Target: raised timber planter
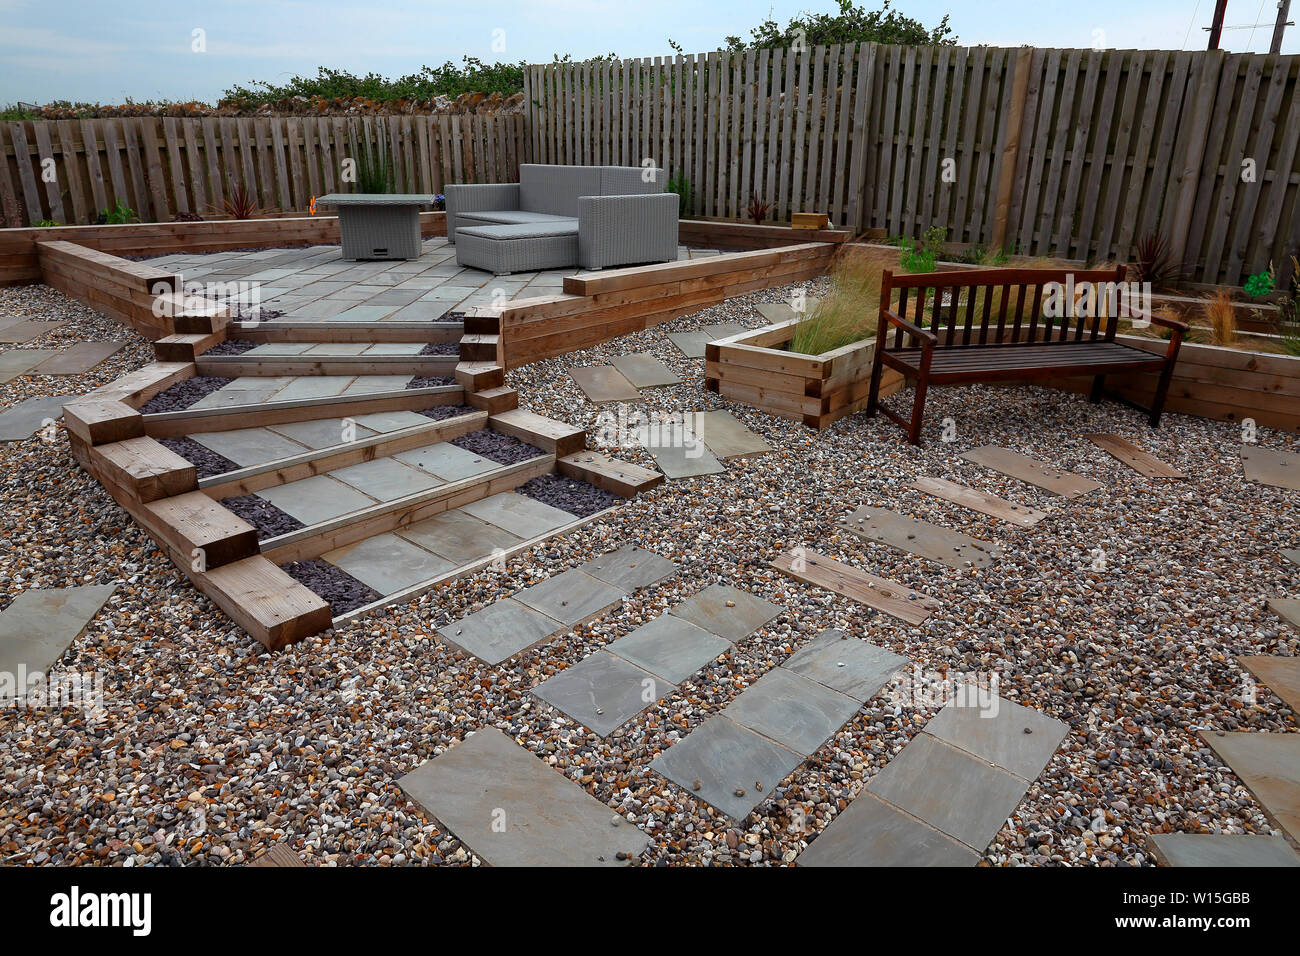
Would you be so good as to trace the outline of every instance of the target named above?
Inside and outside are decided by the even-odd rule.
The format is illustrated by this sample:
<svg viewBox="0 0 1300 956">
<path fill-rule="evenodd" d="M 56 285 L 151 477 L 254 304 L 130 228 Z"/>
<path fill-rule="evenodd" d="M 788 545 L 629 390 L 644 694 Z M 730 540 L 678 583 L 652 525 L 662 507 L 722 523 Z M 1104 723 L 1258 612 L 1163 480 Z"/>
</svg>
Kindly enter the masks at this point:
<svg viewBox="0 0 1300 956">
<path fill-rule="evenodd" d="M 793 319 L 732 336 L 706 346 L 706 387 L 729 400 L 746 404 L 778 417 L 796 421 L 818 430 L 866 406 L 875 338 L 868 338 L 819 355 L 805 355 L 785 350 L 800 319 Z M 885 369 L 880 395 L 888 396 L 903 387 L 901 374 Z"/>
</svg>

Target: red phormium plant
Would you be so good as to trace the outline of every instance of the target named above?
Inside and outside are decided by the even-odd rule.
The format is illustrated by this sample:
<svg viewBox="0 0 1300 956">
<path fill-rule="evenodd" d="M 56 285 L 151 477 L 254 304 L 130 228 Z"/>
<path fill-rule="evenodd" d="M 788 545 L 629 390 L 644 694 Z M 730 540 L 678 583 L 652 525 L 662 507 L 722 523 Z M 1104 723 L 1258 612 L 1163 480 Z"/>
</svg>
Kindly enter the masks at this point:
<svg viewBox="0 0 1300 956">
<path fill-rule="evenodd" d="M 262 209 L 257 203 L 254 195 L 241 183 L 233 187 L 224 202 L 224 213 L 234 219 L 249 219 L 256 218 L 261 215 Z"/>
<path fill-rule="evenodd" d="M 752 197 L 747 208 L 747 213 L 750 219 L 756 224 L 761 225 L 767 218 L 771 203 L 761 201 L 755 192 Z"/>
<path fill-rule="evenodd" d="M 1182 277 L 1182 268 L 1173 260 L 1168 243 L 1162 233 L 1154 232 L 1139 239 L 1135 246 L 1134 278 L 1140 282 L 1149 282 L 1153 288 L 1164 288 L 1177 283 Z"/>
</svg>

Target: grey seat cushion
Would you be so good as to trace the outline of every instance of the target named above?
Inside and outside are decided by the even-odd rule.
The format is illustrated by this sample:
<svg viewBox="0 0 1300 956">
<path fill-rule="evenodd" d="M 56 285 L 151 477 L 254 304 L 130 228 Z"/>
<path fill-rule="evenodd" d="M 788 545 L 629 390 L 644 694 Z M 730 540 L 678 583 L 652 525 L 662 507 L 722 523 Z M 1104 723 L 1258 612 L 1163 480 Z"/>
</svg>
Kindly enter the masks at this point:
<svg viewBox="0 0 1300 956">
<path fill-rule="evenodd" d="M 488 210 L 463 212 L 458 214 L 458 221 L 475 224 L 515 224 L 560 222 L 576 224 L 576 218 L 522 210 Z"/>
<path fill-rule="evenodd" d="M 464 235 L 493 240 L 534 239 L 553 237 L 569 237 L 578 235 L 578 220 L 555 217 L 555 221 L 530 223 L 473 226 L 457 229 L 458 236 Z"/>
</svg>

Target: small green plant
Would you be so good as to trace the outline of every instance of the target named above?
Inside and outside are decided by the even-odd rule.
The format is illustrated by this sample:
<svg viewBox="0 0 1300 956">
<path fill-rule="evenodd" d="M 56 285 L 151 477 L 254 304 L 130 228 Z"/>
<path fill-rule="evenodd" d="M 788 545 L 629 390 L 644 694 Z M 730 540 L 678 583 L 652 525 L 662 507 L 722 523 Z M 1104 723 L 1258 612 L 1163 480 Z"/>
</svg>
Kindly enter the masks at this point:
<svg viewBox="0 0 1300 956">
<path fill-rule="evenodd" d="M 932 272 L 942 250 L 942 245 L 946 237 L 946 228 L 934 226 L 926 231 L 918 244 L 909 239 L 903 240 L 900 262 L 903 269 L 910 273 Z"/>
<path fill-rule="evenodd" d="M 114 208 L 101 210 L 98 219 L 98 224 L 105 225 L 120 225 L 138 221 L 134 210 L 126 206 L 122 200 L 118 199 Z"/>
<path fill-rule="evenodd" d="M 386 145 L 382 139 L 374 144 L 367 142 L 364 148 L 356 158 L 357 185 L 357 193 L 377 194 L 394 193 L 396 189 L 394 167 Z"/>
<path fill-rule="evenodd" d="M 670 177 L 666 185 L 666 192 L 676 194 L 679 199 L 679 218 L 685 218 L 692 212 L 694 206 L 692 185 L 689 179 L 682 174 L 678 173 Z"/>
<path fill-rule="evenodd" d="M 1300 258 L 1294 255 L 1290 257 L 1292 267 L 1290 288 L 1278 304 L 1277 332 L 1282 348 L 1291 355 L 1300 356 Z M 1271 261 L 1268 272 L 1271 286 L 1275 283 L 1276 278 Z"/>
<path fill-rule="evenodd" d="M 51 219 L 42 219 L 32 224 L 35 227 L 47 228 L 57 226 L 60 224 L 56 221 Z"/>
<path fill-rule="evenodd" d="M 1246 294 L 1252 298 L 1260 298 L 1271 293 L 1274 288 L 1274 280 L 1270 263 L 1270 269 L 1250 276 L 1243 287 Z"/>
</svg>

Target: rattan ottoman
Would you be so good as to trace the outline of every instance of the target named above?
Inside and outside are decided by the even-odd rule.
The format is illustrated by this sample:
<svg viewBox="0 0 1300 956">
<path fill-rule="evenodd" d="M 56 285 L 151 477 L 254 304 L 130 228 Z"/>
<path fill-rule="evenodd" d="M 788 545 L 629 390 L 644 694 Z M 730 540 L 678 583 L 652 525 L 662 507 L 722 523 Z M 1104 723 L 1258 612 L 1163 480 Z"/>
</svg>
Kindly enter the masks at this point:
<svg viewBox="0 0 1300 956">
<path fill-rule="evenodd" d="M 492 225 L 466 227 L 456 230 L 456 258 L 459 265 L 500 274 L 527 271 L 536 271 L 574 266 L 578 260 L 578 233 L 576 225 L 543 223 Z"/>
<path fill-rule="evenodd" d="M 436 196 L 423 194 L 359 194 L 330 194 L 317 199 L 318 204 L 336 206 L 338 213 L 343 258 L 355 260 L 417 259 L 423 250 L 418 207 L 434 203 Z"/>
</svg>

